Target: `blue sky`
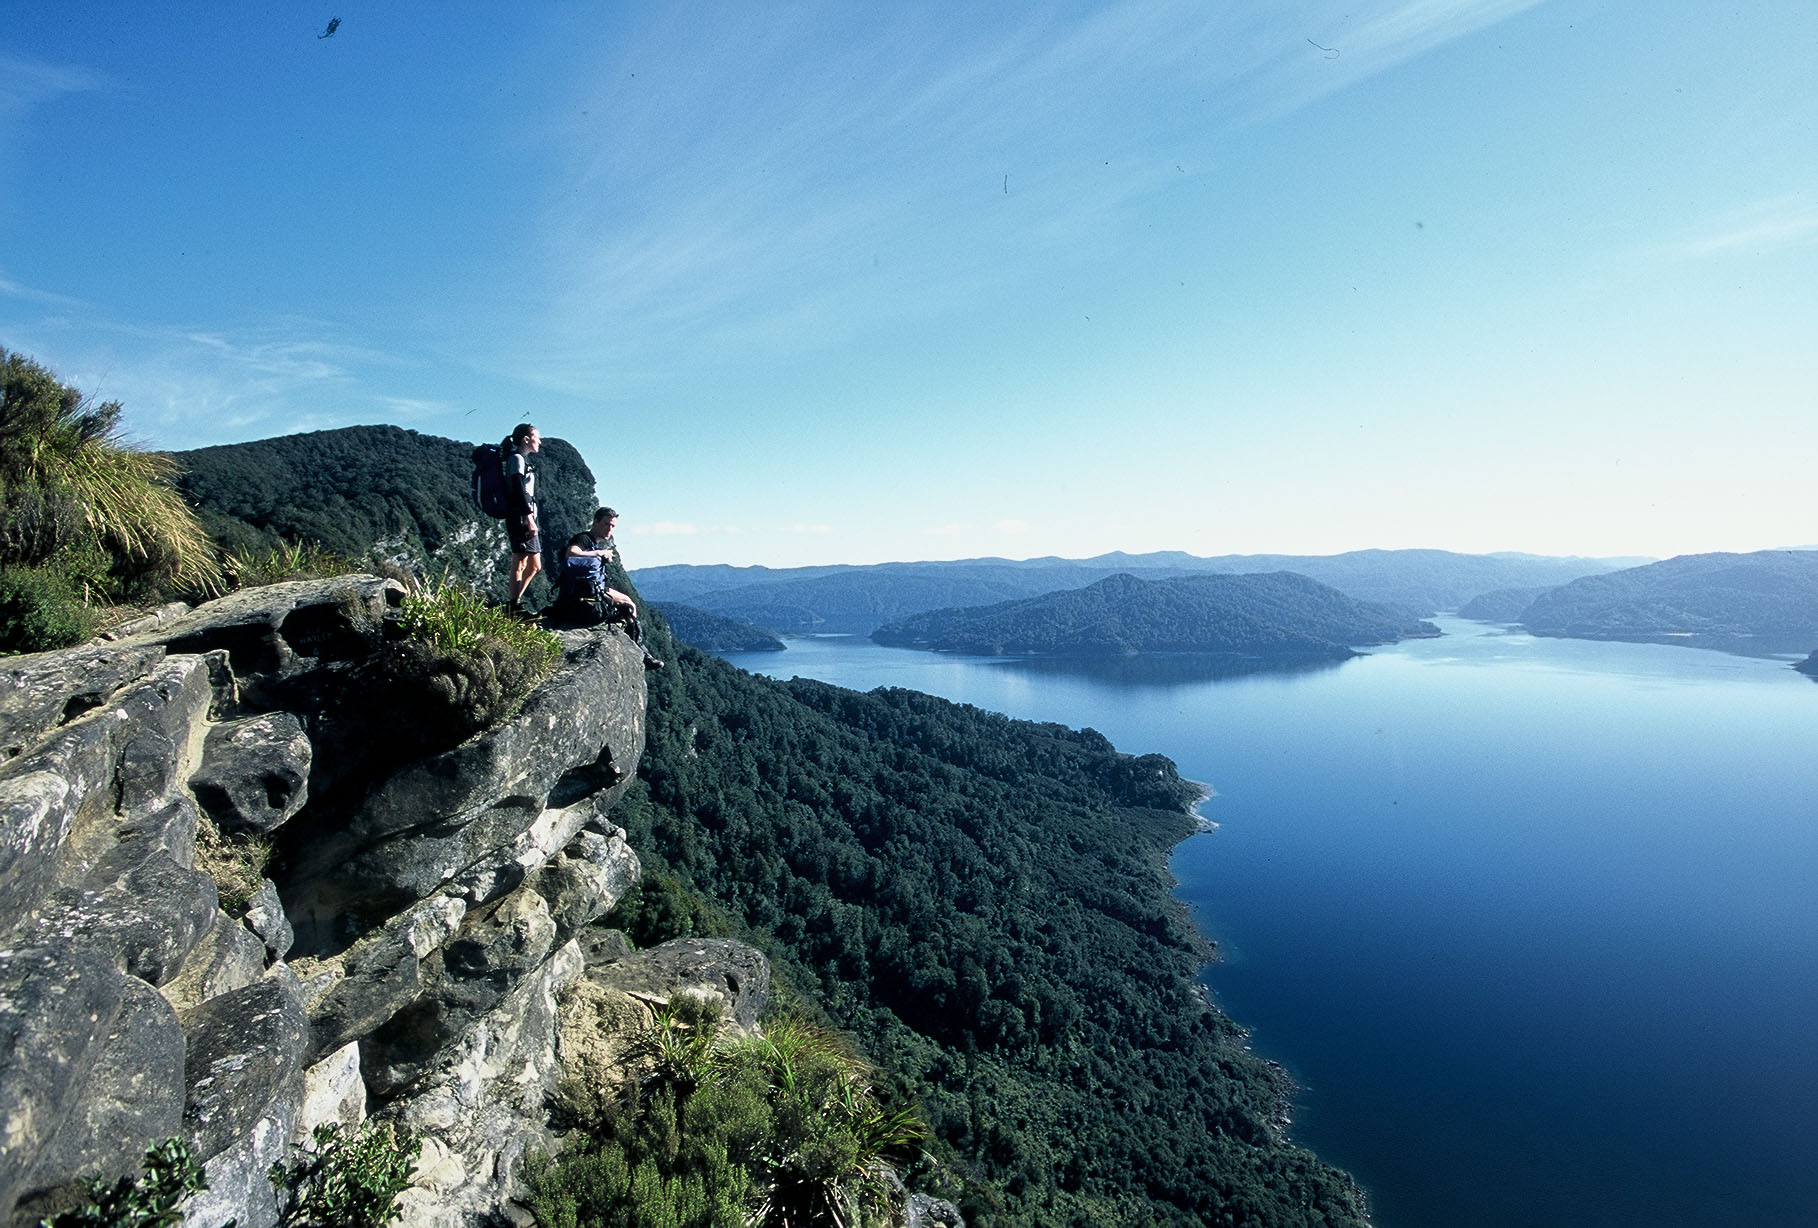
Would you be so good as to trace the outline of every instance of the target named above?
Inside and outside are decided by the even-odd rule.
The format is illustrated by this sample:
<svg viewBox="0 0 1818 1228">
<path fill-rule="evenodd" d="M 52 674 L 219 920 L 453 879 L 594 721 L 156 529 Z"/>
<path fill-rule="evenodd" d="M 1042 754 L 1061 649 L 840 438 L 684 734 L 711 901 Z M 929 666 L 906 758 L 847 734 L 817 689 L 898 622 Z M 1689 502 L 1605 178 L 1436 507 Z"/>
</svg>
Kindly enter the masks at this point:
<svg viewBox="0 0 1818 1228">
<path fill-rule="evenodd" d="M 1818 543 L 1818 24 L 1808 3 L 1359 0 L 1348 3 L 941 4 L 87 5 L 10 0 L 0 63 L 0 341 L 125 409 L 140 440 L 172 449 L 377 421 L 477 441 L 527 419 L 581 447 L 623 523 L 627 562 L 794 563 L 1155 550 L 1324 553 L 1375 546 L 1652 556 Z"/>
</svg>

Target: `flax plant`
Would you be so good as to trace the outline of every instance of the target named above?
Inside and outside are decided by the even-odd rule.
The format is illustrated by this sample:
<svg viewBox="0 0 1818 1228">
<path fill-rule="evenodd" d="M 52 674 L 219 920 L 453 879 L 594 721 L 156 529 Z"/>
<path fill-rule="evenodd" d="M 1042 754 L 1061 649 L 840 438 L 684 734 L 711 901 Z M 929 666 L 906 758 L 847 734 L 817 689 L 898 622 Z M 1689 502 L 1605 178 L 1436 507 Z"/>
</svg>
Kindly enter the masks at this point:
<svg viewBox="0 0 1818 1228">
<path fill-rule="evenodd" d="M 37 566 L 81 545 L 61 525 L 72 520 L 115 559 L 115 573 L 146 576 L 175 591 L 219 592 L 220 580 L 212 539 L 172 485 L 178 467 L 169 456 L 136 448 L 126 439 L 120 420 L 123 408 L 117 401 L 98 404 L 57 380 L 48 370 L 25 356 L 0 350 L 0 487 L 9 508 L 30 505 L 42 508 L 40 532 L 24 533 L 18 523 L 6 525 L 3 562 Z M 73 518 L 59 515 L 59 508 L 75 512 Z"/>
</svg>

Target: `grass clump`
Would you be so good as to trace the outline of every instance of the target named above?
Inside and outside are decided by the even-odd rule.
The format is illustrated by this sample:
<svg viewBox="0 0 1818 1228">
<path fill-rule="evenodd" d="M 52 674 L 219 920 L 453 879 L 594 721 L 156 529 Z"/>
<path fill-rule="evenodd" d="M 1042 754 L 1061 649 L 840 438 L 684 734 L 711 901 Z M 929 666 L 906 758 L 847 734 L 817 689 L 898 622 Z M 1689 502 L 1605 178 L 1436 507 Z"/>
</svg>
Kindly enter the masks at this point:
<svg viewBox="0 0 1818 1228">
<path fill-rule="evenodd" d="M 256 587 L 292 580 L 321 579 L 352 573 L 363 569 L 316 543 L 283 543 L 264 550 L 246 550 L 230 552 L 223 562 L 223 572 L 228 585 L 238 588 Z"/>
<path fill-rule="evenodd" d="M 0 564 L 47 567 L 64 575 L 88 600 L 134 600 L 155 593 L 214 593 L 221 586 L 212 539 L 173 485 L 179 470 L 170 456 L 133 446 L 125 436 L 120 402 L 96 403 L 31 359 L 0 349 L 0 509 Z"/>
<path fill-rule="evenodd" d="M 386 646 L 383 668 L 391 684 L 415 707 L 419 704 L 433 740 L 457 741 L 512 717 L 533 689 L 552 674 L 562 655 L 561 642 L 553 633 L 515 619 L 491 604 L 469 585 L 446 579 L 406 595 L 393 628 L 394 640 Z"/>
<path fill-rule="evenodd" d="M 886 1109 L 874 1090 L 874 1072 L 835 1034 L 794 1016 L 773 1019 L 761 1037 L 723 1041 L 713 1009 L 697 1000 L 678 998 L 658 1014 L 644 1047 L 645 1077 L 627 1091 L 582 1107 L 576 1139 L 558 1157 L 536 1157 L 525 1167 L 532 1211 L 542 1228 L 801 1228 L 810 1224 L 855 1228 L 899 1222 L 885 1160 L 909 1151 L 925 1134 L 908 1111 Z"/>
<path fill-rule="evenodd" d="M 273 855 L 273 841 L 269 835 L 229 833 L 222 831 L 210 818 L 202 817 L 197 824 L 195 850 L 197 869 L 209 875 L 216 883 L 221 909 L 231 916 L 239 916 L 245 912 L 264 879 Z"/>
</svg>

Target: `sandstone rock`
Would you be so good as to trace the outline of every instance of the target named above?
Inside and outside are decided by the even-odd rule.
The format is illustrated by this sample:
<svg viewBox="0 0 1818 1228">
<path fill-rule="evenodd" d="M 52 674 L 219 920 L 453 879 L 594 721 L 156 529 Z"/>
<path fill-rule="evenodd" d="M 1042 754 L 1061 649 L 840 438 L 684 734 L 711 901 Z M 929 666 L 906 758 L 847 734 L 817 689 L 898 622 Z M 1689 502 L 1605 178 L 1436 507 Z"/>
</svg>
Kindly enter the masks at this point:
<svg viewBox="0 0 1818 1228">
<path fill-rule="evenodd" d="M 191 1013 L 187 1021 L 186 1098 L 182 1123 L 198 1159 L 205 1162 L 248 1137 L 257 1122 L 275 1115 L 293 1123 L 302 1095 L 301 1071 L 306 1032 L 301 988 L 294 974 L 282 965 L 253 986 L 208 1000 Z"/>
<path fill-rule="evenodd" d="M 121 978 L 122 1000 L 109 1028 L 92 1052 L 89 1068 L 69 1114 L 57 1131 L 38 1151 L 30 1182 L 38 1194 L 21 1202 L 35 1212 L 66 1201 L 77 1189 L 77 1178 L 97 1174 L 110 1177 L 136 1171 L 141 1154 L 152 1144 L 180 1132 L 184 1039 L 174 1011 L 158 992 L 132 977 Z"/>
<path fill-rule="evenodd" d="M 265 948 L 259 940 L 236 921 L 217 910 L 213 928 L 188 955 L 178 976 L 159 986 L 159 990 L 181 1015 L 205 1001 L 252 985 L 262 977 L 267 967 Z"/>
<path fill-rule="evenodd" d="M 556 946 L 556 930 L 542 897 L 528 889 L 521 889 L 492 905 L 469 913 L 456 936 L 439 951 L 439 959 L 426 962 L 424 988 L 415 1001 L 372 1035 L 365 1047 L 365 1072 L 377 1095 L 390 1096 L 442 1063 L 443 1051 L 491 1013 L 514 987 L 529 980 L 549 959 Z"/>
<path fill-rule="evenodd" d="M 298 1138 L 312 1138 L 317 1126 L 337 1121 L 346 1130 L 356 1130 L 366 1118 L 365 1085 L 360 1073 L 360 1045 L 356 1042 L 351 1042 L 304 1071 L 304 1092 L 296 1132 Z"/>
<path fill-rule="evenodd" d="M 145 679 L 114 694 L 105 712 L 94 712 L 54 732 L 26 753 L 0 767 L 0 918 L 24 918 L 59 885 L 51 866 L 56 862 L 77 872 L 113 847 L 119 837 L 115 816 L 123 811 L 129 816 L 170 803 L 158 790 L 186 771 L 192 732 L 203 718 L 210 697 L 206 671 L 196 658 L 159 662 Z"/>
<path fill-rule="evenodd" d="M 174 978 L 191 952 L 214 926 L 218 910 L 217 888 L 207 875 L 177 865 L 167 853 L 159 849 L 136 866 L 111 881 L 60 890 L 26 931 L 35 942 L 80 940 L 106 952 L 127 972 L 156 986 Z"/>
<path fill-rule="evenodd" d="M 445 754 L 397 766 L 361 689 L 379 618 L 400 590 L 369 576 L 261 588 L 120 627 L 116 643 L 8 662 L 0 681 L 0 1223 L 22 1196 L 41 1206 L 80 1171 L 133 1172 L 148 1142 L 186 1133 L 213 1188 L 188 1211 L 192 1228 L 270 1228 L 279 1213 L 264 1174 L 317 1121 L 360 1122 L 369 1096 L 390 1096 L 380 1113 L 436 1138 L 407 1201 L 407 1228 L 521 1220 L 509 1201 L 524 1154 L 551 1146 L 546 1105 L 564 1070 L 556 1057 L 557 997 L 583 972 L 582 933 L 597 956 L 607 949 L 586 924 L 619 899 L 636 876 L 636 859 L 605 815 L 628 784 L 643 742 L 644 677 L 639 653 L 615 631 L 567 633 L 564 665 L 513 720 Z M 238 921 L 219 910 L 215 883 L 195 864 L 199 812 L 191 783 L 228 830 L 276 831 L 279 857 Z M 711 992 L 736 1001 L 750 970 L 720 971 Z M 308 972 L 307 993 L 285 958 Z"/>
<path fill-rule="evenodd" d="M 287 712 L 276 712 L 217 725 L 208 732 L 200 767 L 188 782 L 199 803 L 223 830 L 270 832 L 289 820 L 305 804 L 312 746 L 297 716 Z"/>
<path fill-rule="evenodd" d="M 606 830 L 584 829 L 556 856 L 547 861 L 532 875 L 528 885 L 546 900 L 560 939 L 565 941 L 591 922 L 612 909 L 637 881 L 641 870 L 636 855 L 625 842 L 623 831 L 615 827 Z"/>
<path fill-rule="evenodd" d="M 312 979 L 306 999 L 312 1037 L 306 1060 L 315 1062 L 350 1041 L 370 1034 L 418 997 L 426 983 L 423 962 L 455 933 L 466 913 L 466 902 L 456 897 L 439 896 L 428 899 L 363 939 Z"/>
<path fill-rule="evenodd" d="M 722 1017 L 741 1030 L 752 1031 L 769 999 L 770 971 L 767 959 L 755 949 L 729 939 L 687 938 L 672 940 L 646 950 L 635 952 L 611 962 L 588 966 L 588 980 L 654 1001 L 666 1001 L 681 992 L 719 1005 Z"/>
<path fill-rule="evenodd" d="M 208 1190 L 193 1197 L 183 1205 L 185 1228 L 220 1228 L 231 1223 L 234 1228 L 275 1228 L 279 1217 L 276 1193 L 268 1180 L 272 1165 L 293 1159 L 291 1143 L 296 1136 L 294 1100 L 278 1100 L 232 1141 L 231 1145 L 208 1160 L 202 1167 Z"/>
<path fill-rule="evenodd" d="M 580 974 L 583 964 L 578 948 L 571 942 L 560 949 L 444 1050 L 439 1067 L 421 1076 L 393 1106 L 405 1125 L 423 1137 L 436 1137 L 443 1146 L 433 1173 L 423 1175 L 438 1188 L 417 1187 L 406 1197 L 406 1226 L 446 1224 L 474 1228 L 510 1214 L 508 1199 L 523 1192 L 519 1173 L 526 1154 L 554 1149 L 555 1140 L 547 1126 L 547 1102 L 564 1071 L 556 1059 L 557 996 Z"/>
<path fill-rule="evenodd" d="M 92 1170 L 114 1175 L 134 1171 L 147 1144 L 176 1130 L 180 1117 L 183 1038 L 173 1011 L 154 990 L 122 974 L 96 949 L 67 943 L 0 951 L 0 1143 L 0 1221 L 7 1219 L 20 1199 L 40 1198 Z"/>
<path fill-rule="evenodd" d="M 377 624 L 393 595 L 403 591 L 394 581 L 358 575 L 311 581 L 295 581 L 236 591 L 176 618 L 151 634 L 174 654 L 226 650 L 236 676 L 286 673 L 299 667 L 299 662 L 359 656 L 369 650 L 368 626 Z"/>
<path fill-rule="evenodd" d="M 260 938 L 273 959 L 282 959 L 289 951 L 294 941 L 294 933 L 286 915 L 275 884 L 264 879 L 250 901 L 245 918 L 245 924 L 251 932 Z"/>
<path fill-rule="evenodd" d="M 958 1208 L 951 1202 L 921 1193 L 909 1194 L 905 1228 L 965 1228 L 965 1222 Z"/>
<path fill-rule="evenodd" d="M 28 751 L 47 734 L 98 707 L 122 687 L 145 676 L 166 654 L 162 646 L 152 642 L 133 645 L 87 645 L 58 652 L 25 655 L 9 659 L 0 674 L 0 763 Z"/>
</svg>

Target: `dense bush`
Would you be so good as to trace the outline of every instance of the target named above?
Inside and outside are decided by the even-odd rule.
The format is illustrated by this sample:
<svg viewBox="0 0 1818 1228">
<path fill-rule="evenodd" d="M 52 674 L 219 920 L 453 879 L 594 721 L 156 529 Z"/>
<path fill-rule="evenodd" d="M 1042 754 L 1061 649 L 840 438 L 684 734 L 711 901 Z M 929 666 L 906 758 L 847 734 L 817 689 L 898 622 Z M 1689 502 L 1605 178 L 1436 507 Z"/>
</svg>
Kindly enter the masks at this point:
<svg viewBox="0 0 1818 1228">
<path fill-rule="evenodd" d="M 201 1170 L 183 1140 L 171 1137 L 148 1148 L 142 1159 L 142 1173 L 137 1177 L 125 1176 L 110 1182 L 94 1177 L 82 1183 L 89 1201 L 42 1222 L 42 1228 L 172 1228 L 185 1219 L 178 1206 L 192 1194 L 208 1189 Z"/>
<path fill-rule="evenodd" d="M 274 1164 L 268 1176 L 282 1203 L 281 1228 L 382 1228 L 403 1213 L 397 1197 L 409 1186 L 412 1167 L 421 1143 L 414 1135 L 385 1123 L 369 1121 L 353 1132 L 346 1131 L 338 1121 L 316 1126 L 311 1147 L 298 1147 L 291 1165 Z"/>
<path fill-rule="evenodd" d="M 47 651 L 83 642 L 95 632 L 95 614 L 76 590 L 70 578 L 54 569 L 38 567 L 0 567 L 0 652 L 32 652 Z"/>
<path fill-rule="evenodd" d="M 810 1225 L 879 1226 L 899 1221 L 883 1165 L 915 1144 L 922 1131 L 908 1112 L 884 1108 L 873 1089 L 873 1072 L 835 1034 L 791 1016 L 770 1020 L 761 1036 L 719 1041 L 717 1017 L 699 1001 L 680 996 L 658 1014 L 639 1060 L 642 1076 L 617 1094 L 594 1093 L 574 1106 L 580 1119 L 571 1144 L 555 1158 L 541 1157 L 526 1166 L 533 1213 L 544 1228 L 791 1228 Z"/>
</svg>

